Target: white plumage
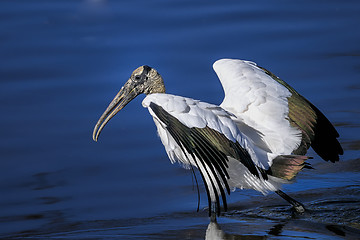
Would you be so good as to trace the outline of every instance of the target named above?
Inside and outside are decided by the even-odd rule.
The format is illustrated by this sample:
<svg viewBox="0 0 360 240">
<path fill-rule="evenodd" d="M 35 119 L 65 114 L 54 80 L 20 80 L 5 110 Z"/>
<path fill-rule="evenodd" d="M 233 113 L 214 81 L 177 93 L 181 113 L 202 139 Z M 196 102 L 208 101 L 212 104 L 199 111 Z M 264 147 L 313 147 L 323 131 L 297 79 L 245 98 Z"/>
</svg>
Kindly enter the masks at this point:
<svg viewBox="0 0 360 240">
<path fill-rule="evenodd" d="M 220 196 L 226 211 L 226 199 L 225 192 L 230 193 L 230 188 L 250 188 L 265 194 L 270 191 L 274 191 L 294 206 L 296 211 L 303 212 L 304 208 L 301 204 L 279 190 L 281 184 L 290 182 L 301 169 L 309 166 L 305 162 L 309 157 L 290 154 L 304 154 L 310 146 L 324 159 L 334 162 L 338 160 L 343 151 L 337 139 L 338 134 L 332 125 L 318 109 L 283 81 L 265 69 L 258 66 L 253 62 L 231 59 L 222 59 L 215 62 L 213 67 L 219 78 L 224 89 L 225 95 L 223 102 L 219 106 L 180 96 L 166 94 L 162 78 L 156 70 L 147 66 L 143 66 L 136 69 L 100 118 L 94 129 L 93 137 L 95 141 L 106 123 L 129 102 L 138 95 L 144 92 L 147 96 L 141 104 L 148 109 L 154 120 L 159 136 L 172 163 L 178 162 L 183 166 L 192 170 L 198 168 L 207 190 L 209 205 L 209 212 L 216 211 L 220 213 Z"/>
<path fill-rule="evenodd" d="M 237 116 L 240 120 L 233 120 L 240 122 L 239 127 L 244 125 L 252 127 L 261 133 L 262 139 L 273 153 L 280 154 L 290 154 L 300 145 L 301 139 L 301 131 L 291 126 L 288 120 L 289 107 L 287 98 L 291 97 L 291 92 L 284 86 L 275 81 L 254 63 L 247 61 L 227 59 L 222 59 L 215 62 L 213 67 L 219 78 L 224 89 L 225 95 L 224 99 L 220 106 Z M 264 146 L 259 141 L 258 144 Z"/>
<path fill-rule="evenodd" d="M 142 105 L 148 109 L 153 118 L 158 130 L 158 134 L 172 163 L 177 161 L 186 166 L 191 163 L 194 167 L 196 164 L 189 153 L 184 153 L 167 130 L 166 127 L 150 107 L 150 102 L 162 107 L 165 111 L 178 120 L 188 128 L 201 128 L 208 127 L 225 135 L 230 141 L 239 143 L 250 155 L 253 162 L 259 167 L 263 169 L 268 169 L 271 165 L 272 161 L 277 155 L 264 151 L 253 144 L 252 140 L 245 135 L 241 133 L 232 118 L 236 118 L 218 106 L 192 99 L 179 96 L 161 93 L 158 93 L 149 95 L 143 100 Z M 229 157 L 230 164 L 229 171 L 230 179 L 242 179 L 242 181 L 231 181 L 229 185 L 233 188 L 252 188 L 265 194 L 269 191 L 276 191 L 279 187 L 279 183 L 284 180 L 274 178 L 266 180 L 263 179 L 259 173 L 260 178 L 256 177 L 242 164 L 237 160 Z M 213 202 L 215 200 L 215 195 L 212 190 L 210 194 Z M 230 171 L 236 167 L 237 171 Z M 181 106 L 175 109 L 174 106 Z M 242 174 L 239 174 L 240 170 Z"/>
</svg>

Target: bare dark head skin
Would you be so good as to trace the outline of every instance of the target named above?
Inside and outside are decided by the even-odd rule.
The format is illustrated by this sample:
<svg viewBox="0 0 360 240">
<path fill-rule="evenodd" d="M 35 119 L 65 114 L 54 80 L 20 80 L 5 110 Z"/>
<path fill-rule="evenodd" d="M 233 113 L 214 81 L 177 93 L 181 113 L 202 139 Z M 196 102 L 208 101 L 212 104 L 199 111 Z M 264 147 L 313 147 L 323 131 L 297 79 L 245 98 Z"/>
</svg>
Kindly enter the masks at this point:
<svg viewBox="0 0 360 240">
<path fill-rule="evenodd" d="M 94 129 L 93 134 L 93 140 L 97 141 L 100 133 L 104 127 L 108 122 L 114 116 L 132 100 L 138 95 L 143 93 L 147 95 L 154 93 L 165 93 L 165 88 L 163 80 L 160 74 L 154 69 L 150 67 L 145 65 L 135 69 L 128 80 L 120 90 L 109 105 L 98 121 Z"/>
</svg>

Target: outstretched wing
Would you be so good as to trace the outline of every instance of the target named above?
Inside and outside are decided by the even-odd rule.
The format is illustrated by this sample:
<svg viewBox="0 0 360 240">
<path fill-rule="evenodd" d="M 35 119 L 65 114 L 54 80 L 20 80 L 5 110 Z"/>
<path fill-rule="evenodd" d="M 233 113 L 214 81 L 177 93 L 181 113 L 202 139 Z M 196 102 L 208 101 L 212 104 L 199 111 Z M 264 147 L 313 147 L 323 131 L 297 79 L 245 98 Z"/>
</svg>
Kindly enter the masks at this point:
<svg viewBox="0 0 360 240">
<path fill-rule="evenodd" d="M 259 146 L 266 145 L 273 153 L 280 154 L 305 154 L 307 150 L 310 146 L 325 160 L 334 162 L 339 160 L 339 155 L 343 154 L 343 150 L 337 139 L 339 135 L 333 126 L 329 121 L 317 108 L 285 82 L 267 70 L 258 66 L 253 62 L 231 59 L 221 59 L 214 63 L 213 67 L 219 78 L 223 86 L 225 93 L 225 97 L 223 102 L 220 106 L 237 116 L 240 119 L 249 127 L 257 130 L 260 134 L 263 143 L 258 143 Z M 241 124 L 238 125 L 241 130 Z"/>
<path fill-rule="evenodd" d="M 246 148 L 236 140 L 236 125 L 228 126 L 215 115 L 211 109 L 204 109 L 207 107 L 217 107 L 209 104 L 200 103 L 190 99 L 186 99 L 188 102 L 193 101 L 193 105 L 187 108 L 183 118 L 180 113 L 182 112 L 180 104 L 180 100 L 185 98 L 169 95 L 162 94 L 157 96 L 149 96 L 143 101 L 144 106 L 148 107 L 151 114 L 160 129 L 159 133 L 166 148 L 169 143 L 164 141 L 164 134 L 169 134 L 181 150 L 181 154 L 177 153 L 177 156 L 173 156 L 168 152 L 170 158 L 177 157 L 181 161 L 197 167 L 200 172 L 207 190 L 210 211 L 211 209 L 211 202 L 216 202 L 218 214 L 220 213 L 220 203 L 219 198 L 221 197 L 226 212 L 226 192 L 230 194 L 230 187 L 228 183 L 229 176 L 228 169 L 228 157 L 238 160 L 241 164 L 247 168 L 250 173 L 259 179 L 267 180 L 267 175 L 265 170 L 255 164 Z M 198 117 L 206 122 L 204 124 L 194 121 L 188 119 L 192 117 Z M 174 116 L 174 101 L 179 107 L 177 117 Z M 165 104 L 163 101 L 163 106 L 160 106 L 161 102 L 160 97 L 171 99 Z M 214 109 L 214 111 L 227 115 L 225 111 L 218 107 L 219 110 Z M 162 107 L 173 109 L 171 114 Z M 228 116 L 222 116 L 223 118 L 227 118 L 232 122 Z M 170 101 L 173 106 L 168 106 Z M 219 122 L 210 124 L 211 121 Z M 202 109 L 199 105 L 204 105 Z M 162 135 L 161 131 L 166 131 Z M 203 114 L 207 114 L 206 118 Z M 183 121 L 190 121 L 186 123 Z"/>
</svg>

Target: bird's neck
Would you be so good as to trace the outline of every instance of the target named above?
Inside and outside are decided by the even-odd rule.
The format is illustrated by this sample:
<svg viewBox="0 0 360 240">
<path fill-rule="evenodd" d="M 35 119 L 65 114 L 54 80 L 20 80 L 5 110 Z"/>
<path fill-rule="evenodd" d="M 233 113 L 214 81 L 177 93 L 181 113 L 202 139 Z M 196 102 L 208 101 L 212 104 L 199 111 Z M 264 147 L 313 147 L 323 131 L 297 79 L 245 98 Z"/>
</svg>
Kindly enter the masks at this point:
<svg viewBox="0 0 360 240">
<path fill-rule="evenodd" d="M 155 80 L 151 86 L 149 86 L 148 91 L 145 92 L 145 94 L 161 93 L 165 93 L 165 86 L 162 78 L 160 77 L 156 79 Z"/>
<path fill-rule="evenodd" d="M 159 84 L 155 90 L 157 90 L 154 92 L 159 93 L 165 93 L 166 90 L 164 84 L 162 83 L 163 84 Z"/>
</svg>

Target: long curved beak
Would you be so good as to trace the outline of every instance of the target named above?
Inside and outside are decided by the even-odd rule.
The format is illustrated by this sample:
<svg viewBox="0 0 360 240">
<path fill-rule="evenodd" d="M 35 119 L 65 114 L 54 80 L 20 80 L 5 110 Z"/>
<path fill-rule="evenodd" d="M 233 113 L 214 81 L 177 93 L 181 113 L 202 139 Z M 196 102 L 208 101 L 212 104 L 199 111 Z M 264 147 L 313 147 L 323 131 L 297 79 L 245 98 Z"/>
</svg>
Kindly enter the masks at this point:
<svg viewBox="0 0 360 240">
<path fill-rule="evenodd" d="M 93 141 L 97 141 L 100 134 L 102 130 L 105 126 L 110 120 L 113 117 L 132 100 L 138 95 L 138 94 L 135 87 L 133 87 L 129 79 L 116 95 L 107 108 L 101 116 L 95 126 L 93 132 Z"/>
</svg>

